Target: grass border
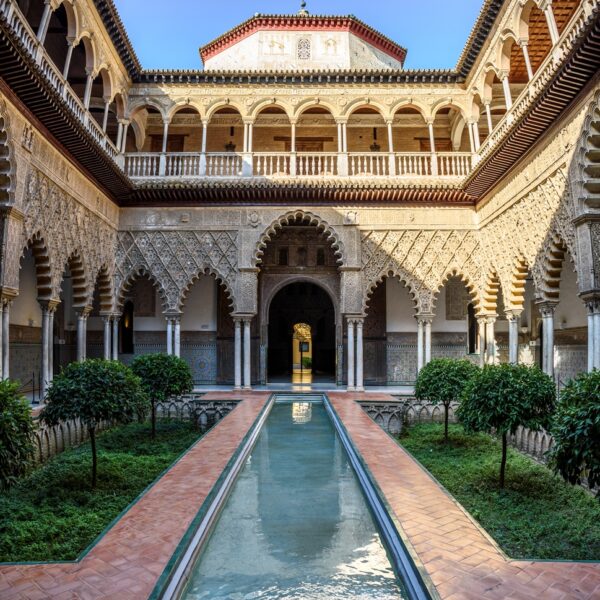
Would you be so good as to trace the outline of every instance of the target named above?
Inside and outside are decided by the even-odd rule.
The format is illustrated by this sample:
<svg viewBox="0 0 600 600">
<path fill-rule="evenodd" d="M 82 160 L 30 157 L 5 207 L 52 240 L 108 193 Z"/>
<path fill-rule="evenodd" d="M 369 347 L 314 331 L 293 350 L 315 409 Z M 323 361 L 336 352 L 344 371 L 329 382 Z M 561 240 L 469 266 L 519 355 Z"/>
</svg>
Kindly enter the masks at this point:
<svg viewBox="0 0 600 600">
<path fill-rule="evenodd" d="M 0 562 L 0 567 L 9 566 L 26 566 L 43 565 L 66 564 L 76 564 L 82 561 L 99 543 L 118 521 L 122 519 L 128 511 L 136 505 L 146 494 L 150 492 L 161 479 L 176 465 L 219 424 L 227 418 L 239 405 L 243 400 L 237 398 L 229 400 L 237 402 L 231 411 L 212 427 L 200 435 L 200 437 L 187 448 L 168 466 L 152 481 L 117 515 L 106 525 L 103 529 L 78 555 L 74 560 L 63 560 Z M 83 444 L 67 449 L 74 450 L 81 447 Z M 41 465 L 42 469 L 47 462 Z M 89 439 L 87 441 L 83 443 L 89 443 Z"/>
<path fill-rule="evenodd" d="M 551 559 L 531 558 L 512 558 L 506 553 L 495 539 L 470 513 L 461 503 L 410 451 L 401 444 L 400 438 L 396 438 L 391 434 L 384 432 L 393 439 L 400 448 L 407 453 L 410 457 L 469 519 L 477 528 L 488 539 L 507 562 L 529 562 L 552 563 L 585 564 L 600 564 L 600 558 L 596 560 Z M 538 466 L 543 467 L 549 470 L 544 464 L 536 461 L 531 457 L 515 448 L 511 446 L 511 449 Z M 483 433 L 492 439 L 496 439 L 492 435 Z M 418 425 L 421 423 L 417 423 L 413 425 Z"/>
</svg>

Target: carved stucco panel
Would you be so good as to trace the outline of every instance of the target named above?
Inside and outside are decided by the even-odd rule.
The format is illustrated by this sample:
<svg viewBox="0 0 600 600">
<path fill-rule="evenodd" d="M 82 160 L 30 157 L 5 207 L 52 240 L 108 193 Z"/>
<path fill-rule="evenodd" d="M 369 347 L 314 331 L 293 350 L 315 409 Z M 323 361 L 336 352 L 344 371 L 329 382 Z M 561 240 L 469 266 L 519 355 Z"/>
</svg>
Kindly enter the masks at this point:
<svg viewBox="0 0 600 600">
<path fill-rule="evenodd" d="M 141 272 L 147 273 L 157 284 L 167 310 L 175 312 L 180 311 L 188 291 L 196 279 L 204 273 L 212 274 L 223 284 L 230 295 L 234 296 L 237 272 L 237 243 L 238 233 L 234 231 L 136 231 L 134 232 L 120 232 L 118 238 L 115 284 L 121 298 L 123 287 Z"/>
<path fill-rule="evenodd" d="M 116 230 L 90 210 L 83 206 L 37 169 L 30 167 L 25 186 L 25 192 L 23 201 L 24 221 L 17 227 L 18 233 L 9 227 L 11 247 L 22 250 L 34 236 L 42 237 L 47 249 L 51 268 L 51 281 L 52 293 L 55 298 L 59 297 L 65 268 L 70 257 L 76 254 L 80 256 L 84 265 L 88 297 L 90 305 L 98 273 L 104 268 L 112 275 L 114 262 L 116 238 Z M 18 277 L 21 254 L 15 251 L 12 256 L 12 264 L 7 267 L 6 283 L 18 286 Z"/>
</svg>

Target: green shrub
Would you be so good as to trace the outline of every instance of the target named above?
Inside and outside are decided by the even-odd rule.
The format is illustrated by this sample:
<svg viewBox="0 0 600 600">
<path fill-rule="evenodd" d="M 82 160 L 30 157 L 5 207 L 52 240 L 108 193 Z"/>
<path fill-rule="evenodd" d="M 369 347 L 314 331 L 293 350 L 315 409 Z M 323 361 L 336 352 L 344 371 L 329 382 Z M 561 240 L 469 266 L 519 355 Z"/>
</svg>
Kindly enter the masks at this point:
<svg viewBox="0 0 600 600">
<path fill-rule="evenodd" d="M 47 393 L 47 403 L 39 417 L 50 426 L 56 425 L 62 421 L 80 419 L 89 433 L 92 452 L 92 487 L 96 488 L 97 478 L 96 432 L 99 424 L 103 421 L 127 423 L 146 412 L 148 407 L 148 400 L 143 390 L 140 379 L 126 366 L 119 362 L 96 359 L 71 363 L 54 379 Z"/>
<path fill-rule="evenodd" d="M 475 374 L 466 387 L 457 414 L 467 432 L 486 432 L 499 434 L 502 439 L 502 456 L 500 470 L 500 487 L 504 488 L 507 450 L 507 434 L 515 434 L 519 426 L 535 430 L 549 427 L 555 404 L 555 390 L 553 380 L 536 366 L 531 366 L 503 364 L 486 366 Z"/>
<path fill-rule="evenodd" d="M 442 404 L 444 408 L 444 440 L 448 442 L 448 415 L 450 404 L 455 401 L 459 401 L 465 387 L 479 368 L 467 360 L 441 359 L 432 360 L 420 370 L 415 387 L 415 396 L 420 400 L 428 401 L 434 405 Z"/>
<path fill-rule="evenodd" d="M 151 402 L 152 435 L 153 439 L 156 434 L 156 402 L 163 402 L 170 397 L 190 392 L 193 386 L 191 371 L 187 363 L 180 358 L 172 355 L 158 353 L 139 356 L 132 362 L 132 370 L 141 380 L 144 388 Z"/>
<path fill-rule="evenodd" d="M 0 487 L 6 488 L 14 483 L 16 479 L 26 471 L 32 461 L 34 425 L 29 404 L 25 398 L 18 391 L 18 384 L 4 379 L 0 384 Z"/>
<path fill-rule="evenodd" d="M 598 487 L 597 496 L 600 500 L 600 370 L 595 370 L 590 373 L 583 373 L 568 382 L 560 393 L 560 400 L 552 427 L 554 445 L 550 453 L 550 463 L 563 478 L 573 484 L 580 484 L 585 477 L 591 489 Z"/>
<path fill-rule="evenodd" d="M 305 369 L 311 369 L 312 367 L 312 361 L 311 357 L 303 357 L 302 360 L 302 367 Z"/>
</svg>

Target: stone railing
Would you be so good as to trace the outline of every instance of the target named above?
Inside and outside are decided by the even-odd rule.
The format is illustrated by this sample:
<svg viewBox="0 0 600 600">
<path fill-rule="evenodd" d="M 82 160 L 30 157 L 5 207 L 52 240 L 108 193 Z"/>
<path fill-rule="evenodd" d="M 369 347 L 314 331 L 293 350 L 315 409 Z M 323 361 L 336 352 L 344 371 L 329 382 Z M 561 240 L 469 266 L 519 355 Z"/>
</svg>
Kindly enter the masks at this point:
<svg viewBox="0 0 600 600">
<path fill-rule="evenodd" d="M 36 463 L 42 463 L 56 455 L 70 448 L 78 446 L 90 439 L 87 429 L 79 420 L 75 420 L 63 422 L 55 426 L 48 426 L 42 423 L 35 417 L 36 427 L 34 446 L 34 459 Z M 107 429 L 111 426 L 111 422 L 102 422 L 99 427 L 99 432 Z"/>
<path fill-rule="evenodd" d="M 14 0 L 0 0 L 0 16 L 4 18 L 12 32 L 13 36 L 21 42 L 22 46 L 39 67 L 49 86 L 60 95 L 74 116 L 79 121 L 111 158 L 116 159 L 119 153 L 116 147 L 84 105 L 52 60 L 40 42 Z"/>
<path fill-rule="evenodd" d="M 162 403 L 157 403 L 157 418 L 166 418 L 180 420 L 188 420 L 193 419 L 201 432 L 206 431 L 223 418 L 238 404 L 238 400 L 206 401 L 202 399 L 202 394 L 192 394 L 174 398 Z M 80 445 L 89 440 L 89 435 L 86 427 L 78 420 L 67 421 L 51 427 L 44 424 L 35 416 L 36 428 L 34 443 L 34 458 L 36 463 L 42 463 L 66 450 Z M 107 421 L 100 424 L 99 431 L 105 430 L 111 427 L 111 422 Z"/>
<path fill-rule="evenodd" d="M 506 136 L 514 123 L 521 118 L 544 92 L 548 84 L 561 67 L 563 57 L 571 51 L 575 43 L 585 28 L 588 19 L 594 10 L 595 0 L 585 0 L 580 6 L 561 35 L 557 43 L 537 70 L 530 82 L 524 88 L 520 94 L 514 101 L 512 107 L 505 114 L 481 146 L 478 153 L 478 160 L 487 157 L 493 150 Z"/>
<path fill-rule="evenodd" d="M 248 178 L 268 179 L 287 178 L 343 178 L 378 179 L 403 178 L 414 180 L 423 179 L 439 179 L 460 182 L 471 173 L 473 161 L 471 154 L 458 152 L 440 153 L 417 152 L 413 153 L 299 153 L 293 152 L 211 153 L 191 152 L 169 153 L 136 153 L 125 154 L 124 171 L 133 180 L 160 178 L 188 179 L 205 178 L 225 179 Z"/>
<path fill-rule="evenodd" d="M 394 436 L 400 435 L 405 427 L 418 423 L 437 422 L 441 423 L 444 419 L 444 410 L 442 405 L 433 405 L 427 402 L 422 402 L 411 396 L 403 396 L 392 402 L 361 402 L 362 409 L 379 425 L 387 432 Z M 547 451 L 553 446 L 553 438 L 547 431 L 543 430 L 537 432 L 521 427 L 514 436 L 509 436 L 509 443 L 516 449 L 540 462 L 545 462 Z M 457 422 L 455 411 L 457 404 L 453 404 L 449 411 L 449 420 L 452 424 Z"/>
</svg>

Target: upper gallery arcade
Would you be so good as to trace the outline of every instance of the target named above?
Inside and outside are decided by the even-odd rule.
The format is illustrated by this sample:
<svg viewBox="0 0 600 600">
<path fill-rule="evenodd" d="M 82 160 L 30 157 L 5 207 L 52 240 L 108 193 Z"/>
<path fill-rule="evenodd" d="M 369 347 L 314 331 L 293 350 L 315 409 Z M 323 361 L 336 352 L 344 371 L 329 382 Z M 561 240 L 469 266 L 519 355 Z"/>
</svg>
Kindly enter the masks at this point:
<svg viewBox="0 0 600 600">
<path fill-rule="evenodd" d="M 257 14 L 199 49 L 204 70 L 143 70 L 111 0 L 0 0 L 0 150 L 2 365 L 4 376 L 39 379 L 44 388 L 60 364 L 92 354 L 129 360 L 136 353 L 162 349 L 188 356 L 200 381 L 252 385 L 297 363 L 289 342 L 298 331 L 311 331 L 311 359 L 340 384 L 408 383 L 431 356 L 470 356 L 477 361 L 535 361 L 559 378 L 600 364 L 600 162 L 599 113 L 600 13 L 598 0 L 486 0 L 454 70 L 404 70 L 406 49 L 353 16 Z"/>
</svg>

